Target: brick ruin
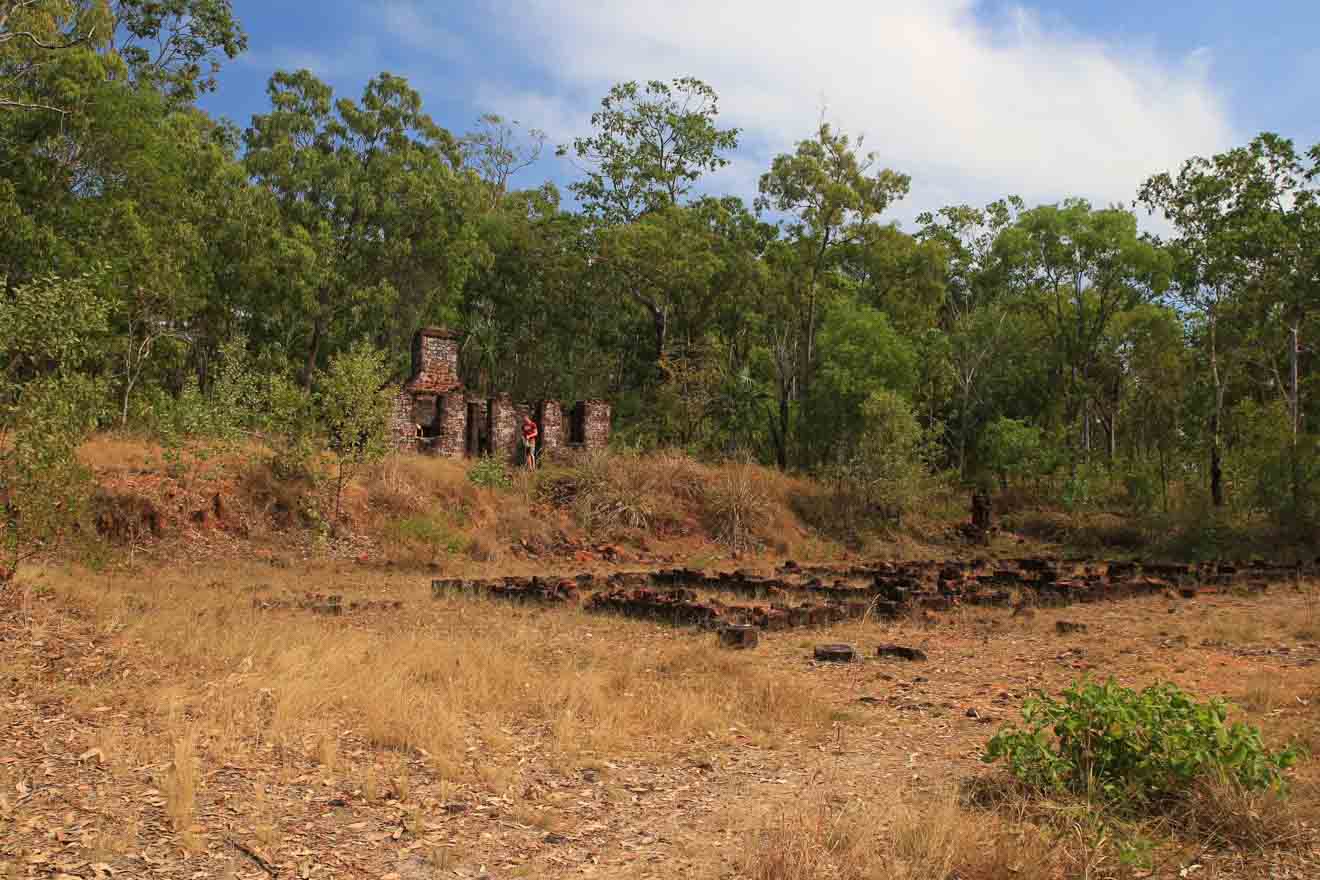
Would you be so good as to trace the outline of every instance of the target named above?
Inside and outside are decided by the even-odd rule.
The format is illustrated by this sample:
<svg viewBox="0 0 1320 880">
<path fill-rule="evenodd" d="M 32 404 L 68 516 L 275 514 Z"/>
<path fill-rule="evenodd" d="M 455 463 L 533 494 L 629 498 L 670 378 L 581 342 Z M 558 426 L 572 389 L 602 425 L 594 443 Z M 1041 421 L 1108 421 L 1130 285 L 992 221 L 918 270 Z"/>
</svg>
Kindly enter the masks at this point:
<svg viewBox="0 0 1320 880">
<path fill-rule="evenodd" d="M 743 571 L 710 573 L 690 568 L 579 574 L 571 577 L 509 577 L 490 579 L 437 579 L 432 581 L 432 596 L 472 595 L 548 604 L 579 603 L 588 611 L 618 614 L 672 625 L 708 628 L 751 627 L 768 631 L 825 626 L 848 620 L 890 620 L 915 614 L 946 612 L 961 606 L 1061 607 L 1158 595 L 1188 599 L 1223 593 L 1264 593 L 1271 585 L 1294 584 L 1319 572 L 1320 565 L 1282 565 L 1258 562 L 1192 564 L 1029 557 L 1017 559 L 942 560 L 803 566 L 789 560 L 767 575 Z M 884 645 L 879 654 L 920 660 L 921 651 Z M 1061 624 L 1059 633 L 1084 631 L 1083 624 Z"/>
<path fill-rule="evenodd" d="M 544 400 L 533 403 L 515 403 L 507 392 L 486 399 L 466 393 L 459 374 L 460 335 L 445 328 L 423 328 L 415 334 L 412 347 L 412 372 L 395 398 L 390 427 L 396 448 L 451 457 L 493 455 L 512 460 L 519 455 L 522 414 L 529 414 L 539 427 L 538 453 L 563 447 L 591 449 L 606 448 L 610 436 L 612 411 L 609 403 L 601 400 L 580 400 L 566 410 L 558 401 Z"/>
</svg>

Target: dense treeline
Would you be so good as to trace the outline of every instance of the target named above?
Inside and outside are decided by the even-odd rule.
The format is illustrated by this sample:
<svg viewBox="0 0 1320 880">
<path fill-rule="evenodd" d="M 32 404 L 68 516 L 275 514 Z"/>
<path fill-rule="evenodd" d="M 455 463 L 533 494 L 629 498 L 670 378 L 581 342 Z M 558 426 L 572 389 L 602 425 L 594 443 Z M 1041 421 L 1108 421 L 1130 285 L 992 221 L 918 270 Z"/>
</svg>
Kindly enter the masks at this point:
<svg viewBox="0 0 1320 880">
<path fill-rule="evenodd" d="M 44 295 L 68 340 L 10 319 L 0 330 L 4 429 L 13 431 L 53 376 L 97 382 L 100 424 L 160 430 L 185 401 L 207 400 L 239 357 L 249 372 L 307 389 L 338 355 L 376 348 L 401 375 L 413 328 L 439 322 L 465 330 L 464 377 L 474 390 L 509 389 L 519 398 L 603 396 L 615 400 L 621 442 L 679 446 L 707 455 L 743 454 L 861 486 L 869 500 L 899 506 L 925 474 L 1034 487 L 1077 505 L 1105 492 L 1140 510 L 1229 510 L 1297 525 L 1315 524 L 1320 493 L 1320 408 L 1313 393 L 1320 314 L 1320 146 L 1304 153 L 1274 134 L 1149 179 L 1128 206 L 1098 207 L 1078 198 L 1032 207 L 1011 196 L 986 206 L 953 205 L 921 217 L 911 233 L 886 218 L 910 184 L 845 133 L 823 124 L 765 169 L 755 203 L 708 195 L 701 178 L 729 162 L 740 132 L 720 125 L 716 91 L 696 79 L 619 84 L 603 98 L 590 135 L 557 147 L 579 169 L 570 204 L 552 184 L 516 190 L 542 153 L 546 136 L 489 115 L 464 135 L 438 127 L 406 80 L 382 73 L 356 99 L 337 95 L 307 71 L 277 73 L 269 82 L 270 108 L 240 128 L 208 117 L 194 103 L 246 41 L 227 0 L 0 0 L 0 277 L 11 319 Z"/>
</svg>

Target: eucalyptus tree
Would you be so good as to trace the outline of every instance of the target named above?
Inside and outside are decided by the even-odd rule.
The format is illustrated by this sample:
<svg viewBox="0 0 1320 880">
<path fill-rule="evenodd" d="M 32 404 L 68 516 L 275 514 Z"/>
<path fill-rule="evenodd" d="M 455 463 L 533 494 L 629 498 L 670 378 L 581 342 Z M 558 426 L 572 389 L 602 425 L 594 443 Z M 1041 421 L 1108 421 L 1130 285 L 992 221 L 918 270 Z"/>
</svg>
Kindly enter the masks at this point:
<svg viewBox="0 0 1320 880">
<path fill-rule="evenodd" d="M 999 236 L 1006 258 L 1020 275 L 1026 291 L 1021 303 L 1034 311 L 1049 334 L 1053 346 L 1059 385 L 1066 401 L 1068 421 L 1075 427 L 1074 443 L 1085 457 L 1091 454 L 1095 390 L 1092 375 L 1107 330 L 1116 315 L 1160 295 L 1167 282 L 1167 262 L 1161 250 L 1138 232 L 1135 214 L 1119 208 L 1094 210 L 1084 199 L 1069 199 L 1057 205 L 1045 205 L 1025 211 Z"/>
<path fill-rule="evenodd" d="M 678 208 L 691 197 L 700 178 L 729 164 L 725 154 L 737 148 L 738 129 L 718 127 L 718 97 L 710 85 L 690 76 L 668 81 L 626 82 L 613 86 L 591 118 L 593 133 L 558 147 L 559 155 L 571 155 L 585 175 L 568 187 L 600 230 L 603 261 L 596 276 L 619 269 L 612 283 L 644 311 L 651 323 L 655 365 L 663 362 L 674 303 L 686 288 L 690 254 L 684 251 L 664 253 L 655 249 L 677 243 L 692 226 Z M 642 278 L 639 264 L 626 255 L 649 251 L 660 261 Z M 674 281 L 656 283 L 673 262 Z"/>
<path fill-rule="evenodd" d="M 507 119 L 499 114 L 487 113 L 479 118 L 475 129 L 462 137 L 459 142 L 464 164 L 476 171 L 488 188 L 489 195 L 487 206 L 489 211 L 497 208 L 508 193 L 511 179 L 520 172 L 535 164 L 540 158 L 546 138 L 545 132 L 535 128 L 528 129 L 525 134 L 519 132 L 519 121 Z"/>
<path fill-rule="evenodd" d="M 1209 421 L 1210 490 L 1215 507 L 1224 506 L 1224 439 L 1228 396 L 1235 379 L 1254 365 L 1264 366 L 1265 380 L 1287 399 L 1294 451 L 1302 425 L 1304 328 L 1315 319 L 1320 287 L 1320 208 L 1314 183 L 1320 163 L 1320 147 L 1302 156 L 1288 140 L 1264 133 L 1248 145 L 1209 157 L 1190 158 L 1176 174 L 1164 173 L 1150 178 L 1141 188 L 1141 202 L 1162 214 L 1174 229 L 1167 245 L 1175 260 L 1173 291 L 1179 303 L 1203 328 L 1196 347 L 1197 360 L 1212 387 Z"/>
<path fill-rule="evenodd" d="M 366 335 L 399 351 L 415 325 L 456 318 L 460 291 L 481 252 L 471 220 L 478 194 L 474 175 L 461 168 L 461 152 L 455 139 L 423 112 L 421 96 L 400 77 L 382 73 L 366 85 L 361 101 L 335 100 L 331 88 L 308 71 L 275 73 L 268 84 L 271 112 L 255 116 L 245 135 L 245 162 L 254 179 L 273 194 L 282 220 L 275 246 L 290 257 L 283 270 L 276 269 L 260 313 L 275 319 L 291 348 L 301 350 L 301 377 L 305 386 L 328 351 L 343 347 L 347 339 Z"/>
<path fill-rule="evenodd" d="M 630 223 L 648 213 L 676 205 L 690 195 L 698 179 L 729 164 L 725 154 L 737 148 L 739 129 L 718 127 L 718 95 L 710 86 L 695 77 L 679 77 L 670 81 L 626 82 L 613 86 L 590 121 L 594 132 L 557 148 L 560 155 L 572 155 L 585 176 L 569 186 L 587 213 L 606 224 Z"/>
<path fill-rule="evenodd" d="M 24 110 L 59 116 L 78 114 L 94 96 L 95 85 L 113 81 L 148 87 L 184 105 L 216 87 L 216 76 L 224 61 L 244 52 L 248 40 L 228 0 L 0 0 L 0 110 Z"/>
<path fill-rule="evenodd" d="M 1022 290 L 1021 262 L 1009 258 L 1000 235 L 1014 224 L 1026 206 L 1018 196 L 1010 196 L 981 208 L 965 205 L 950 206 L 918 216 L 918 239 L 943 248 L 945 255 L 945 288 L 941 324 L 949 339 L 948 349 L 950 367 L 957 390 L 956 461 L 960 475 L 967 476 L 969 449 L 973 447 L 973 415 L 992 363 L 1008 340 L 1005 330 L 1009 305 Z"/>
<path fill-rule="evenodd" d="M 807 398 L 818 357 L 817 338 L 826 300 L 842 281 L 838 270 L 844 247 L 862 240 L 892 203 L 906 195 L 911 181 L 907 176 L 876 165 L 875 153 L 858 154 L 862 144 L 822 123 L 813 137 L 800 141 L 793 152 L 775 156 L 769 171 L 761 176 L 757 206 L 786 216 L 783 244 L 776 252 L 776 266 L 782 275 L 786 309 L 779 310 L 792 324 L 767 326 L 780 368 L 780 395 Z M 789 405 L 781 399 L 779 431 L 787 446 Z M 791 353 L 791 363 L 783 357 Z"/>
</svg>

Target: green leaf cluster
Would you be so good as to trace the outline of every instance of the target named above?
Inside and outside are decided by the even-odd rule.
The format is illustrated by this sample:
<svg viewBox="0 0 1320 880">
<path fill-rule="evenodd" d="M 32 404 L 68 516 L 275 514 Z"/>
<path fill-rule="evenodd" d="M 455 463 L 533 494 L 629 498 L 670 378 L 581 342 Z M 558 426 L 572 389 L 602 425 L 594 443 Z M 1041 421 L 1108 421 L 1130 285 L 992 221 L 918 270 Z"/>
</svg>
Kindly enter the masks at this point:
<svg viewBox="0 0 1320 880">
<path fill-rule="evenodd" d="M 1249 790 L 1282 789 L 1286 784 L 1285 773 L 1299 758 L 1295 749 L 1268 750 L 1258 729 L 1241 722 L 1228 722 L 1229 706 L 1218 699 L 1200 703 L 1171 683 L 1156 684 L 1137 692 L 1109 680 L 1103 683 L 1084 679 L 1063 692 L 1061 700 L 1042 694 L 1024 703 L 1022 727 L 1007 725 L 989 741 L 982 759 L 988 763 L 1004 760 L 1012 774 L 1025 784 L 1048 792 L 1078 794 L 1122 806 L 1149 810 L 1188 792 L 1193 783 L 1208 777 L 1232 780 Z"/>
</svg>

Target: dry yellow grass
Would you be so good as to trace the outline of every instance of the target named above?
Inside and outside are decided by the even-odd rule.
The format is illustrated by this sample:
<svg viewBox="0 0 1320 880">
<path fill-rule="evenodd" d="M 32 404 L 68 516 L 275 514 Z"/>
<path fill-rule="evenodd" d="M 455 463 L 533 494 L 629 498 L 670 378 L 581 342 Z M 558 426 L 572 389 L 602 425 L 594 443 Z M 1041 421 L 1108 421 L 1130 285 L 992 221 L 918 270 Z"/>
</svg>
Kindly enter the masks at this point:
<svg viewBox="0 0 1320 880">
<path fill-rule="evenodd" d="M 190 726 L 175 733 L 172 757 L 164 778 L 163 791 L 166 801 L 166 811 L 177 833 L 189 849 L 196 849 L 197 843 L 192 827 L 194 819 L 198 777 L 195 732 Z"/>
<path fill-rule="evenodd" d="M 1016 708 L 995 695 L 1035 683 L 1055 691 L 1075 675 L 1057 656 L 1065 645 L 1137 679 L 1176 667 L 1216 676 L 1274 742 L 1320 728 L 1320 694 L 1299 666 L 1277 667 L 1278 655 L 1199 644 L 1211 620 L 1256 619 L 1267 642 L 1286 640 L 1304 600 L 1296 593 L 1187 603 L 1156 598 L 1124 604 L 1041 610 L 1029 620 L 992 607 L 898 622 L 850 621 L 823 631 L 769 633 L 757 652 L 722 652 L 711 635 L 558 608 L 540 609 L 468 599 L 431 599 L 425 577 L 340 563 L 285 567 L 254 562 L 102 574 L 62 567 L 33 572 L 9 612 L 27 660 L 0 651 L 0 678 L 20 680 L 34 703 L 81 724 L 70 755 L 96 746 L 107 758 L 101 781 L 160 788 L 167 837 L 177 846 L 207 849 L 209 860 L 231 857 L 227 833 L 293 869 L 309 821 L 345 836 L 399 832 L 398 847 L 415 845 L 416 867 L 453 866 L 473 852 L 519 860 L 520 876 L 571 876 L 578 869 L 552 861 L 571 850 L 615 853 L 603 876 L 648 876 L 619 863 L 643 831 L 674 841 L 667 855 L 693 852 L 693 864 L 673 871 L 699 880 L 736 876 L 774 880 L 974 880 L 1120 876 L 1117 847 L 1081 805 L 962 806 L 943 786 L 981 771 L 973 753 L 993 731 L 962 713 L 969 704 L 1006 720 Z M 1229 853 L 1301 849 L 1290 835 L 1315 804 L 1310 764 L 1287 805 L 1211 791 L 1180 822 Z M 301 611 L 256 611 L 251 598 L 308 591 L 405 600 L 404 611 L 322 617 Z M 871 661 L 825 668 L 808 660 L 813 643 L 838 640 L 864 648 L 881 640 L 922 646 L 932 655 L 925 666 Z M 1091 633 L 1060 639 L 1052 626 L 1061 615 L 1091 621 Z M 1112 644 L 1115 634 L 1151 656 L 1138 662 Z M 701 812 L 703 796 L 728 809 L 729 822 Z M 0 763 L 0 794 L 25 778 Z M 370 876 L 390 871 L 388 853 L 373 852 Z M 1165 632 L 1189 634 L 1184 647 L 1161 648 Z M 697 860 L 711 849 L 730 857 L 717 864 Z M 163 822 L 149 808 L 143 822 Z"/>
<path fill-rule="evenodd" d="M 819 794 L 808 803 L 766 818 L 746 834 L 738 874 L 751 880 L 949 880 L 953 878 L 1017 878 L 1041 880 L 1055 876 L 1056 860 L 1045 837 L 1035 828 L 1005 826 L 991 815 L 971 813 L 961 806 L 954 791 L 913 794 L 889 789 L 863 801 L 841 802 Z"/>
<path fill-rule="evenodd" d="M 78 458 L 84 466 L 103 472 L 121 472 L 136 469 L 153 469 L 160 466 L 162 450 L 160 444 L 129 436 L 108 433 L 94 435 L 82 444 L 78 452 Z"/>
<path fill-rule="evenodd" d="M 407 619 L 385 619 L 368 628 L 305 614 L 263 612 L 237 601 L 233 590 L 249 578 L 266 587 L 274 578 L 269 570 L 217 578 L 230 589 L 206 588 L 185 574 L 155 573 L 145 578 L 53 572 L 45 583 L 68 601 L 91 610 L 101 628 L 127 643 L 140 643 L 174 684 L 168 694 L 118 694 L 164 712 L 186 710 L 220 752 L 235 753 L 258 742 L 284 744 L 320 741 L 321 763 L 333 768 L 334 759 L 324 731 L 347 723 L 380 748 L 425 752 L 446 773 L 473 776 L 481 772 L 487 750 L 471 755 L 469 744 L 489 745 L 504 729 L 541 730 L 560 759 L 680 748 L 686 740 L 736 727 L 757 731 L 821 728 L 829 710 L 804 686 L 784 681 L 749 656 L 720 650 L 712 639 L 689 634 L 665 635 L 644 624 L 595 618 L 568 609 L 551 614 L 525 613 L 477 599 L 431 600 L 415 585 Z M 98 693 L 83 698 L 94 701 L 108 698 Z"/>
</svg>

